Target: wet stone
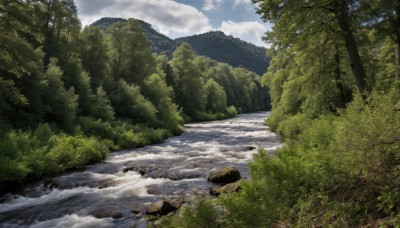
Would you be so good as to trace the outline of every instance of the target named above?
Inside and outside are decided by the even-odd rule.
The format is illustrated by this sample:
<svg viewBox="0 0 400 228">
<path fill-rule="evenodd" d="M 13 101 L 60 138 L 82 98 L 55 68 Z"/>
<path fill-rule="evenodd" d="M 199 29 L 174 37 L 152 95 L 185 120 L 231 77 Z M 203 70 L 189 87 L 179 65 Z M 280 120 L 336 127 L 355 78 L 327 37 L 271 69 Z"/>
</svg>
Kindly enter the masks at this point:
<svg viewBox="0 0 400 228">
<path fill-rule="evenodd" d="M 242 189 L 241 188 L 238 183 L 239 182 L 234 182 L 236 183 L 231 183 L 223 186 L 221 187 L 217 187 L 210 190 L 210 194 L 216 196 L 218 196 L 222 194 L 227 194 L 231 193 L 238 192 Z"/>
<path fill-rule="evenodd" d="M 107 179 L 105 180 L 100 181 L 96 184 L 99 189 L 101 189 L 115 186 L 119 183 L 111 179 Z"/>
<path fill-rule="evenodd" d="M 123 216 L 123 212 L 118 210 L 117 208 L 112 208 L 114 207 L 107 208 L 101 208 L 94 210 L 89 213 L 89 215 L 91 215 L 95 217 L 100 219 L 105 218 L 110 218 L 110 217 L 114 219 L 122 218 Z"/>
<path fill-rule="evenodd" d="M 255 146 L 246 146 L 245 148 L 249 151 L 251 151 L 257 149 Z"/>
<path fill-rule="evenodd" d="M 241 176 L 239 170 L 235 167 L 224 167 L 226 168 L 221 168 L 213 171 L 209 173 L 207 180 L 214 183 L 231 183 L 237 181 L 241 179 Z"/>
<path fill-rule="evenodd" d="M 149 205 L 146 209 L 146 215 L 165 215 L 169 213 L 178 209 L 179 208 L 175 206 L 168 201 L 164 200 L 160 201 L 158 201 Z"/>
<path fill-rule="evenodd" d="M 71 182 L 68 181 L 68 180 L 53 178 L 49 179 L 48 178 L 45 182 L 45 186 L 49 187 L 50 188 L 55 188 L 63 190 L 64 189 L 69 189 L 74 187 Z"/>
</svg>

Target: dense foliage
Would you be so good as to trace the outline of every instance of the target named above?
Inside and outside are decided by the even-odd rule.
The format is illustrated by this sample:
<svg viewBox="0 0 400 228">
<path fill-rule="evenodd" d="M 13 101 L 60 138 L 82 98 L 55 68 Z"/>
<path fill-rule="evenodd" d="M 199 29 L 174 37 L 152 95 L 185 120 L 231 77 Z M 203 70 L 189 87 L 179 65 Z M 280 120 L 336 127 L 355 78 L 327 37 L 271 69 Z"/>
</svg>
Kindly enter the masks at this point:
<svg viewBox="0 0 400 228">
<path fill-rule="evenodd" d="M 268 106 L 265 89 L 260 87 L 260 77 L 244 69 L 237 69 L 194 54 L 189 45 L 184 44 L 175 51 L 173 59 L 169 61 L 166 56 L 153 54 L 148 40 L 140 22 L 132 19 L 124 21 L 116 21 L 108 26 L 105 32 L 98 27 L 90 26 L 82 29 L 77 14 L 77 10 L 73 0 L 5 0 L 0 2 L 0 27 L 2 31 L 0 35 L 0 184 L 39 178 L 75 168 L 104 159 L 110 150 L 137 147 L 159 142 L 172 135 L 181 134 L 184 121 L 212 120 L 234 116 L 239 112 L 265 110 Z M 230 91 L 239 91 L 247 95 L 249 100 L 239 100 L 239 94 Z M 234 84 L 225 83 L 227 79 L 236 81 Z"/>
<path fill-rule="evenodd" d="M 271 43 L 272 62 L 263 80 L 270 88 L 273 110 L 266 124 L 286 138 L 286 146 L 280 149 L 275 157 L 264 151 L 257 153 L 249 167 L 252 179 L 241 182 L 242 192 L 223 196 L 215 201 L 200 200 L 193 208 L 185 208 L 168 222 L 173 227 L 203 227 L 207 223 L 216 227 L 397 227 L 400 223 L 400 51 L 400 1 L 317 0 L 303 1 L 287 1 L 253 0 L 263 18 L 273 24 L 273 30 L 267 33 L 266 40 Z"/>
</svg>

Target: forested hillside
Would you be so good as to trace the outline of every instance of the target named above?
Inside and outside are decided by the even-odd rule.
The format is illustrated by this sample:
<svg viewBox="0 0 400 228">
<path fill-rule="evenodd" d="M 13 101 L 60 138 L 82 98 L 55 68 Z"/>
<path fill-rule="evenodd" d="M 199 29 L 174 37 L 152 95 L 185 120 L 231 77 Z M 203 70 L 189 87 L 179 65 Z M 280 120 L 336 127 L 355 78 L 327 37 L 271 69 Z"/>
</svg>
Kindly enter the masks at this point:
<svg viewBox="0 0 400 228">
<path fill-rule="evenodd" d="M 253 0 L 262 18 L 274 25 L 272 31 L 268 32 L 265 39 L 272 44 L 273 58 L 264 79 L 269 88 L 272 99 L 272 113 L 265 123 L 285 138 L 287 144 L 273 156 L 261 150 L 254 157 L 254 162 L 249 166 L 252 179 L 240 181 L 241 192 L 223 195 L 217 200 L 202 199 L 192 207 L 186 207 L 168 221 L 169 227 L 192 227 L 192 223 L 206 228 L 210 223 L 215 227 L 398 227 L 400 223 L 400 14 L 400 2 L 375 0 L 356 1 L 338 0 L 283 1 Z"/>
<path fill-rule="evenodd" d="M 223 32 L 210 32 L 203 34 L 180 38 L 173 40 L 159 33 L 150 26 L 152 25 L 138 19 L 149 40 L 153 51 L 159 54 L 163 53 L 172 58 L 173 51 L 182 43 L 185 42 L 189 44 L 197 54 L 225 63 L 235 67 L 241 67 L 261 75 L 265 73 L 269 64 L 269 58 L 266 57 L 266 49 L 261 47 L 256 46 L 234 37 L 225 35 Z M 99 27 L 106 31 L 109 26 L 118 21 L 126 21 L 126 19 L 118 18 L 102 18 L 91 25 Z"/>
<path fill-rule="evenodd" d="M 234 37 L 225 35 L 223 32 L 218 31 L 214 32 L 210 32 L 203 34 L 175 39 L 179 43 L 185 42 L 191 45 L 194 51 L 200 55 L 203 55 L 209 57 L 218 61 L 227 63 L 232 66 L 237 67 L 242 67 L 261 75 L 265 73 L 269 64 L 269 58 L 266 57 L 266 49 L 246 42 Z"/>
<path fill-rule="evenodd" d="M 171 58 L 174 50 L 180 45 L 172 39 L 154 30 L 150 24 L 141 20 L 137 19 L 150 42 L 150 46 L 152 51 L 158 54 L 164 54 Z M 101 18 L 90 25 L 95 26 L 100 28 L 106 32 L 109 27 L 113 24 L 117 22 L 126 22 L 128 19 L 118 18 Z"/>
<path fill-rule="evenodd" d="M 107 156 L 109 150 L 137 147 L 162 141 L 167 137 L 182 133 L 183 122 L 220 119 L 233 116 L 240 112 L 246 112 L 267 109 L 269 104 L 266 99 L 266 89 L 261 87 L 261 79 L 258 75 L 242 68 L 235 68 L 195 54 L 189 45 L 184 43 L 174 51 L 172 59 L 152 53 L 149 42 L 138 21 L 132 19 L 113 23 L 106 31 L 94 26 L 86 27 L 82 30 L 74 1 L 55 0 L 51 1 L 35 0 L 31 1 L 15 0 L 0 2 L 0 26 L 2 30 L 0 39 L 0 184 L 30 180 L 47 176 L 102 160 Z"/>
</svg>

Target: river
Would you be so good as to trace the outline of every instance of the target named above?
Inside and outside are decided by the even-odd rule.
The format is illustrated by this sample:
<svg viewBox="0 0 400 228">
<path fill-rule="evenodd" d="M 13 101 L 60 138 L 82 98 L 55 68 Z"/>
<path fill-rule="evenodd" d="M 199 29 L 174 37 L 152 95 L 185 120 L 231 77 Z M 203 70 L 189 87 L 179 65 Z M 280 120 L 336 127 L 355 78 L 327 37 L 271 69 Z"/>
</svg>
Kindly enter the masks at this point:
<svg viewBox="0 0 400 228">
<path fill-rule="evenodd" d="M 239 115 L 235 118 L 218 121 L 186 124 L 185 131 L 182 135 L 170 138 L 160 144 L 135 149 L 113 152 L 104 162 L 86 167 L 84 170 L 66 173 L 50 180 L 34 183 L 13 194 L 7 194 L 0 199 L 0 227 L 130 227 L 136 224 L 145 224 L 143 216 L 146 206 L 160 199 L 188 199 L 200 195 L 206 195 L 214 185 L 207 182 L 206 177 L 211 170 L 221 167 L 230 166 L 236 166 L 244 179 L 249 177 L 247 165 L 252 159 L 252 155 L 261 147 L 273 154 L 281 144 L 280 137 L 270 131 L 263 123 L 269 112 L 259 112 Z M 101 218 L 108 213 L 114 217 Z"/>
</svg>

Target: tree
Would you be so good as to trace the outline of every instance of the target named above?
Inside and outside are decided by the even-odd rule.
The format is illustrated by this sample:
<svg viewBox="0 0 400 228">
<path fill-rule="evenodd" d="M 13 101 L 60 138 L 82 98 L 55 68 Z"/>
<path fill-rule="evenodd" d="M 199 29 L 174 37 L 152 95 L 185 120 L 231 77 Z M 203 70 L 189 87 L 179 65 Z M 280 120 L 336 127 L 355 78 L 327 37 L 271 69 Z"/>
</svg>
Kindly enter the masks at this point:
<svg viewBox="0 0 400 228">
<path fill-rule="evenodd" d="M 47 88 L 44 94 L 44 102 L 46 109 L 46 113 L 45 118 L 46 122 L 55 123 L 65 129 L 71 130 L 72 126 L 72 121 L 75 119 L 77 111 L 77 105 L 78 97 L 75 93 L 73 88 L 66 90 L 64 86 L 64 83 L 61 79 L 63 73 L 61 69 L 56 65 L 57 61 L 55 59 L 51 59 L 46 71 L 44 74 L 44 78 L 47 83 Z"/>
<path fill-rule="evenodd" d="M 44 37 L 43 48 L 45 55 L 44 63 L 48 64 L 51 58 L 56 58 L 58 59 L 63 70 L 63 66 L 65 62 L 69 62 L 70 58 L 76 57 L 77 49 L 78 45 L 76 45 L 80 31 L 81 25 L 77 13 L 77 9 L 74 0 L 36 0 L 33 4 L 35 11 L 34 13 L 35 17 L 36 25 L 41 33 Z"/>
<path fill-rule="evenodd" d="M 143 90 L 146 91 L 146 95 L 152 103 L 156 107 L 157 111 L 156 115 L 157 119 L 156 127 L 162 127 L 170 130 L 175 134 L 181 133 L 182 131 L 183 120 L 178 111 L 177 105 L 173 103 L 172 98 L 172 88 L 167 86 L 166 82 L 164 77 L 157 74 L 153 74 L 147 79 L 145 81 Z"/>
<path fill-rule="evenodd" d="M 0 118 L 16 127 L 26 128 L 34 126 L 43 119 L 42 94 L 43 84 L 42 77 L 42 63 L 43 53 L 40 48 L 35 48 L 33 43 L 41 43 L 42 39 L 41 35 L 34 29 L 34 20 L 32 20 L 33 8 L 29 2 L 16 0 L 14 1 L 4 0 L 0 2 L 0 27 L 2 31 L 0 35 L 0 85 L 1 89 L 0 96 Z"/>
<path fill-rule="evenodd" d="M 205 104 L 206 111 L 214 113 L 223 113 L 226 111 L 227 107 L 227 97 L 225 92 L 222 86 L 217 83 L 216 81 L 212 79 L 208 79 L 205 85 L 206 101 L 206 106 Z"/>
<path fill-rule="evenodd" d="M 354 11 L 350 11 L 350 7 L 355 8 L 356 1 L 338 0 L 314 0 L 305 2 L 301 2 L 292 0 L 286 1 L 253 0 L 253 3 L 258 4 L 258 13 L 261 14 L 263 19 L 274 24 L 274 30 L 267 33 L 267 39 L 272 42 L 276 48 L 283 47 L 287 48 L 302 42 L 307 43 L 306 39 L 318 39 L 322 33 L 326 33 L 332 31 L 340 36 L 332 36 L 331 39 L 338 39 L 342 40 L 347 52 L 348 57 L 355 82 L 356 87 L 365 100 L 366 96 L 368 78 L 360 56 L 359 49 L 354 36 L 355 26 L 352 26 L 351 18 Z"/>
<path fill-rule="evenodd" d="M 121 79 L 120 81 L 114 82 L 110 80 L 106 83 L 105 88 L 111 102 L 112 107 L 114 108 L 116 117 L 127 120 L 131 121 L 133 123 L 154 123 L 155 119 L 155 115 L 157 111 L 153 104 L 140 93 L 140 88 L 134 85 L 130 85 Z"/>
<path fill-rule="evenodd" d="M 142 85 L 145 78 L 155 72 L 155 60 L 150 50 L 149 42 L 137 21 L 133 19 L 130 19 L 126 22 L 118 22 L 112 25 L 109 31 L 109 40 L 112 60 L 111 65 L 112 74 L 115 80 L 123 79 L 130 84 Z"/>
<path fill-rule="evenodd" d="M 98 87 L 100 88 L 97 88 L 94 106 L 94 112 L 92 115 L 105 121 L 110 121 L 114 120 L 114 115 L 115 113 L 110 101 L 105 91 L 102 87 Z"/>
<path fill-rule="evenodd" d="M 204 111 L 205 99 L 203 87 L 203 83 L 201 79 L 202 75 L 201 73 L 194 63 L 195 55 L 192 49 L 187 43 L 183 43 L 180 47 L 177 48 L 173 54 L 173 57 L 171 61 L 171 65 L 173 68 L 176 79 L 178 89 L 175 91 L 176 99 L 178 105 L 183 108 L 183 112 L 190 117 L 196 119 L 198 113 Z"/>
<path fill-rule="evenodd" d="M 80 48 L 80 57 L 82 62 L 82 66 L 85 71 L 90 75 L 91 79 L 91 88 L 95 89 L 99 87 L 103 84 L 103 80 L 106 78 L 109 73 L 109 66 L 108 45 L 105 39 L 105 36 L 103 32 L 100 28 L 92 26 L 87 26 L 82 32 L 80 36 L 81 43 Z"/>
</svg>

